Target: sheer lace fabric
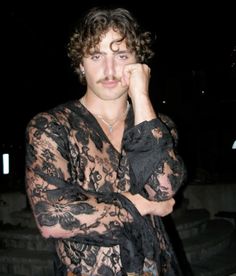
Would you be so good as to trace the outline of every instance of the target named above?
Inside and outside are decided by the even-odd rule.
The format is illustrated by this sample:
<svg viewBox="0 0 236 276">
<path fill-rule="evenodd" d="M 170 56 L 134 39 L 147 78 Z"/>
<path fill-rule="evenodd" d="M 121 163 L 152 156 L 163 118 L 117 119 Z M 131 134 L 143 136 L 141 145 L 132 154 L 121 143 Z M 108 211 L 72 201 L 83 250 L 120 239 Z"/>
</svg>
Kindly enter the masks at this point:
<svg viewBox="0 0 236 276">
<path fill-rule="evenodd" d="M 141 275 L 145 271 L 151 271 L 155 267 L 156 275 L 180 275 L 178 265 L 160 218 L 148 216 L 142 217 L 134 206 L 122 193 L 130 191 L 158 201 L 172 197 L 179 188 L 182 183 L 184 175 L 184 167 L 180 157 L 174 151 L 177 135 L 173 122 L 166 116 L 161 115 L 157 119 L 134 126 L 132 108 L 126 118 L 121 154 L 114 148 L 93 115 L 78 101 L 73 101 L 57 107 L 47 112 L 36 115 L 27 126 L 26 181 L 27 191 L 37 224 L 44 237 L 48 238 L 53 237 L 58 255 L 62 263 L 77 275 L 123 275 L 127 272 L 135 272 Z M 147 186 L 152 190 L 152 196 L 148 191 Z"/>
</svg>

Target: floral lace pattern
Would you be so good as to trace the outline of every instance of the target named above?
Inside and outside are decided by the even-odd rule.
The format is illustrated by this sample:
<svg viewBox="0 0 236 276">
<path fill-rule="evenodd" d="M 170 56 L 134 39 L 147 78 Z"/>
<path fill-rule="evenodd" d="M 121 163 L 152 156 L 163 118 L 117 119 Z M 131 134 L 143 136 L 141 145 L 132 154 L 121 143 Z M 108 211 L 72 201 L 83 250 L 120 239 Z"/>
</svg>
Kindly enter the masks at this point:
<svg viewBox="0 0 236 276">
<path fill-rule="evenodd" d="M 149 122 L 144 122 L 136 126 L 133 125 L 133 113 L 131 108 L 126 119 L 121 154 L 115 149 L 92 114 L 78 101 L 72 101 L 46 112 L 38 114 L 29 122 L 26 134 L 27 139 L 26 164 L 26 186 L 27 192 L 37 224 L 43 236 L 47 238 L 53 237 L 55 241 L 57 253 L 62 263 L 77 275 L 116 275 L 120 276 L 133 269 L 138 270 L 142 273 L 150 267 L 157 267 L 157 275 L 177 275 L 178 267 L 160 218 L 141 217 L 133 204 L 121 194 L 125 192 L 139 193 L 152 200 L 164 200 L 173 196 L 182 183 L 184 175 L 184 166 L 174 149 L 174 145 L 177 135 L 173 123 L 168 117 L 159 115 L 160 119 L 155 119 Z M 129 259 L 132 252 L 136 252 L 132 259 L 134 264 L 128 264 L 125 260 Z M 154 191 L 154 195 L 148 195 L 147 185 Z M 128 242 L 133 250 L 127 250 Z M 152 238 L 152 247 L 148 246 Z"/>
</svg>

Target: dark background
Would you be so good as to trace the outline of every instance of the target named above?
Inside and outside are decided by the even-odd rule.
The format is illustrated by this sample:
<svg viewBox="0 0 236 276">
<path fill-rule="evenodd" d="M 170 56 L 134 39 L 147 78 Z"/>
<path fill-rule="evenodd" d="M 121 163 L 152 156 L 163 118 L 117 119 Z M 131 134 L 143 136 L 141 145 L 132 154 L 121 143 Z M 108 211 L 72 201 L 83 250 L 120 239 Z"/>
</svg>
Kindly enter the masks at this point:
<svg viewBox="0 0 236 276">
<path fill-rule="evenodd" d="M 136 17 L 142 26 L 156 35 L 156 42 L 154 46 L 156 53 L 152 66 L 152 77 L 150 85 L 150 94 L 157 111 L 167 114 L 176 122 L 179 132 L 179 150 L 185 161 L 189 175 L 189 181 L 198 177 L 199 172 L 208 181 L 230 181 L 235 179 L 236 173 L 236 150 L 232 150 L 232 145 L 236 137 L 236 89 L 236 67 L 235 63 L 236 47 L 235 14 L 233 6 L 221 3 L 218 7 L 216 3 L 208 7 L 198 1 L 182 5 L 169 2 L 163 5 L 149 1 L 134 5 L 125 1 L 115 1 L 113 5 L 128 8 Z M 66 46 L 74 25 L 81 15 L 89 8 L 96 5 L 111 6 L 110 1 L 68 1 L 54 2 L 33 1 L 29 2 L 23 1 L 15 2 L 2 3 L 1 14 L 1 110 L 0 116 L 1 132 L 0 139 L 2 152 L 12 152 L 13 179 L 18 179 L 18 182 L 23 183 L 24 165 L 24 133 L 26 125 L 32 116 L 39 112 L 71 99 L 79 98 L 84 93 L 84 88 L 80 84 L 70 66 L 66 51 Z"/>
</svg>

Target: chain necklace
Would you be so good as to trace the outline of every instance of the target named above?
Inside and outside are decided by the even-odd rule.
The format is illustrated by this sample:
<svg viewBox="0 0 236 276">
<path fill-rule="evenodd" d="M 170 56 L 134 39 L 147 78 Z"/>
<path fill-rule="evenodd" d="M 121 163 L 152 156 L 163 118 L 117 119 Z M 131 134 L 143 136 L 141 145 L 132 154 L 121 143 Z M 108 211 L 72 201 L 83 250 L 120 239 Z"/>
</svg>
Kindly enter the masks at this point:
<svg viewBox="0 0 236 276">
<path fill-rule="evenodd" d="M 94 115 L 94 116 L 100 118 L 103 123 L 107 125 L 110 133 L 112 133 L 114 128 L 119 122 L 122 118 L 126 117 L 127 114 L 129 110 L 130 106 L 129 101 L 127 101 L 127 103 L 126 110 L 111 123 L 110 123 L 104 119 L 102 115 L 90 112 Z M 88 109 L 85 103 L 85 99 L 83 96 L 80 100 L 83 105 Z"/>
</svg>

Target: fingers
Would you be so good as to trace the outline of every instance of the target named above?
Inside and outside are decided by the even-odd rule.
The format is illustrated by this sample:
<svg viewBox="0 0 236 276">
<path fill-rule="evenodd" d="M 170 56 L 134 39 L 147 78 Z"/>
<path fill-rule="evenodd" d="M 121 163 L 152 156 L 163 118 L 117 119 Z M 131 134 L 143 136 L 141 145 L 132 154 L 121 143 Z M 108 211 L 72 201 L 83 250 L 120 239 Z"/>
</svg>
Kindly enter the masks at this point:
<svg viewBox="0 0 236 276">
<path fill-rule="evenodd" d="M 170 200 L 169 198 L 169 202 L 173 207 L 175 204 L 175 200 L 176 199 L 172 198 Z"/>
<path fill-rule="evenodd" d="M 154 212 L 151 214 L 163 217 L 168 215 L 173 212 L 173 208 L 175 203 L 175 200 L 172 198 L 165 201 L 157 202 L 154 203 L 156 204 Z"/>
<path fill-rule="evenodd" d="M 148 90 L 150 77 L 150 68 L 145 64 L 135 63 L 137 64 L 128 64 L 123 67 L 123 71 L 121 81 L 122 86 L 126 86 L 130 89 L 128 93 L 133 101 L 133 97 L 139 97 L 140 94 L 148 94 Z"/>
<path fill-rule="evenodd" d="M 163 211 L 162 216 L 164 216 L 168 215 L 173 212 L 173 208 L 175 204 L 175 202 L 174 198 L 172 198 L 166 201 L 163 201 L 164 206 L 163 207 Z"/>
<path fill-rule="evenodd" d="M 135 63 L 137 64 L 128 64 L 124 66 L 123 73 L 125 76 L 129 76 L 136 73 L 140 73 L 150 75 L 150 72 L 151 70 L 148 65 L 139 63 Z"/>
</svg>

